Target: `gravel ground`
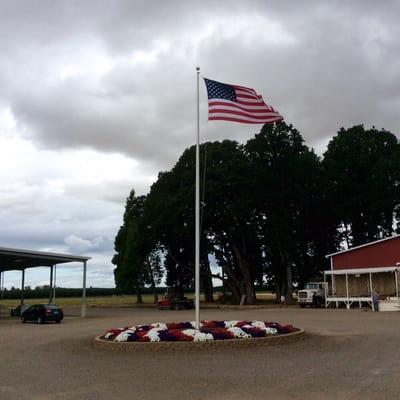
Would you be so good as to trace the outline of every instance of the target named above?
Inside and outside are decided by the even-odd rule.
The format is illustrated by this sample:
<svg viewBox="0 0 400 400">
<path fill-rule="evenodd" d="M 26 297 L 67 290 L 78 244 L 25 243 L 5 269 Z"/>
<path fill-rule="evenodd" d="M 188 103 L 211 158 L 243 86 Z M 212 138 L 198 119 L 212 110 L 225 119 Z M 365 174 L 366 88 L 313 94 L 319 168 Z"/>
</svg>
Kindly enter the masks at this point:
<svg viewBox="0 0 400 400">
<path fill-rule="evenodd" d="M 399 397 L 400 377 L 400 313 L 374 313 L 361 310 L 353 310 L 278 308 L 242 310 L 230 310 L 210 309 L 202 311 L 201 317 L 205 319 L 249 319 L 272 320 L 304 328 L 308 333 L 299 341 L 260 348 L 222 349 L 209 352 L 185 352 L 157 353 L 153 352 L 117 353 L 92 349 L 92 338 L 112 327 L 125 326 L 131 324 L 193 320 L 193 311 L 163 311 L 136 308 L 88 309 L 89 319 L 67 318 L 60 324 L 23 324 L 13 321 L 0 320 L 0 400 L 95 399 L 165 400 L 174 399 L 242 400 L 261 399 L 394 399 Z"/>
</svg>

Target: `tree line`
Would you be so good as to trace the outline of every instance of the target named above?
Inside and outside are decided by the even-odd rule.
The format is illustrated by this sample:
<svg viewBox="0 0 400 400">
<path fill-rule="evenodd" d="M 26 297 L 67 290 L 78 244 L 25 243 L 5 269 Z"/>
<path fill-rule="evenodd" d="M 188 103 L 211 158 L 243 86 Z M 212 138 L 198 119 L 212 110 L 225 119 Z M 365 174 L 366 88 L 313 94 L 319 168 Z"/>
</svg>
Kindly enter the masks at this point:
<svg viewBox="0 0 400 400">
<path fill-rule="evenodd" d="M 243 297 L 248 305 L 256 303 L 256 288 L 267 285 L 274 289 L 278 302 L 283 295 L 287 303 L 293 302 L 293 284 L 302 285 L 312 279 L 321 279 L 321 272 L 328 267 L 325 255 L 343 248 L 358 245 L 397 233 L 400 208 L 400 146 L 395 135 L 385 130 L 367 129 L 362 125 L 340 130 L 330 141 L 324 154 L 320 157 L 306 145 L 300 133 L 292 126 L 283 122 L 263 126 L 260 132 L 243 144 L 230 140 L 219 142 L 208 142 L 201 145 L 201 198 L 201 248 L 200 261 L 201 289 L 207 301 L 213 301 L 213 282 L 221 282 L 233 303 L 239 303 Z M 163 279 L 178 297 L 194 286 L 194 240 L 195 146 L 185 150 L 171 171 L 162 171 L 146 196 L 137 196 L 133 188 L 126 201 L 123 223 L 115 237 L 114 273 L 117 289 L 123 292 L 134 289 L 139 303 L 144 288 L 151 288 L 157 301 L 157 287 Z"/>
<path fill-rule="evenodd" d="M 48 298 L 50 295 L 50 291 L 52 291 L 48 285 L 42 286 L 37 286 L 33 288 L 29 286 L 25 286 L 23 296 L 26 299 L 33 299 Z M 116 288 L 98 288 L 90 287 L 86 289 L 86 296 L 91 297 L 100 296 L 104 296 L 117 295 L 122 293 Z M 56 287 L 56 297 L 81 297 L 82 293 L 82 288 L 70 288 Z M 22 292 L 20 288 L 11 287 L 10 289 L 4 288 L 1 293 L 0 296 L 1 299 L 21 299 Z M 130 294 L 134 293 L 134 291 L 129 292 L 125 294 Z"/>
</svg>

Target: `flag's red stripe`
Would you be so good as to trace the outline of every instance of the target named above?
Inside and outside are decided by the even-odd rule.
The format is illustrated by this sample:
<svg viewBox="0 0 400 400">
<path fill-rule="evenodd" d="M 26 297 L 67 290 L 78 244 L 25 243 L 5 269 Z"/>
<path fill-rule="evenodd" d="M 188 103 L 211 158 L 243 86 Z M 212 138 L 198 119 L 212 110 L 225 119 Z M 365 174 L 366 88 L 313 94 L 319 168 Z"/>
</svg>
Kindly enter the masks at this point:
<svg viewBox="0 0 400 400">
<path fill-rule="evenodd" d="M 259 100 L 259 97 L 256 95 L 252 95 L 240 94 L 236 94 L 236 97 L 239 98 L 248 99 L 252 99 Z"/>
<path fill-rule="evenodd" d="M 250 106 L 244 106 L 240 104 L 232 102 L 216 101 L 210 101 L 209 103 L 209 107 L 219 106 L 223 106 L 232 108 L 236 108 L 244 111 L 251 112 L 261 112 L 270 111 L 270 108 L 268 107 L 264 104 L 260 104 L 258 105 L 254 104 Z"/>
<path fill-rule="evenodd" d="M 242 112 L 250 114 L 256 113 L 254 114 L 265 114 L 276 113 L 275 111 L 266 109 L 254 110 L 248 110 L 241 108 L 231 108 L 233 107 L 227 108 L 211 108 L 212 107 L 209 108 L 210 112 L 214 110 L 218 110 L 220 112 L 229 112 L 233 111 Z"/>
<path fill-rule="evenodd" d="M 209 114 L 220 113 L 230 114 L 243 116 L 246 117 L 257 119 L 263 119 L 267 118 L 271 116 L 272 118 L 272 115 L 263 115 L 265 116 L 259 115 L 255 115 L 251 113 L 233 110 L 219 109 L 212 109 L 214 110 L 209 110 Z M 271 114 L 277 114 L 275 113 L 268 113 Z"/>
<path fill-rule="evenodd" d="M 230 112 L 241 113 L 251 115 L 256 115 L 258 116 L 276 114 L 274 115 L 278 115 L 280 114 L 273 110 L 264 109 L 260 110 L 247 110 L 235 107 L 227 107 L 216 106 L 212 107 L 209 107 L 209 112 L 221 112 L 232 113 Z"/>
<path fill-rule="evenodd" d="M 261 99 L 261 101 L 259 100 L 254 102 L 244 101 L 237 99 L 237 101 L 236 102 L 243 105 L 263 105 L 265 104 Z"/>
<path fill-rule="evenodd" d="M 252 93 L 256 94 L 256 91 L 254 89 L 241 86 L 235 85 L 229 85 L 232 86 L 234 89 L 246 91 Z"/>
<path fill-rule="evenodd" d="M 256 105 L 258 104 L 265 105 L 265 103 L 262 97 L 240 96 L 236 96 L 236 102 L 241 104 L 248 105 Z M 221 99 L 219 98 L 215 97 L 213 98 L 209 98 L 209 102 L 214 101 L 223 101 L 226 99 Z M 245 101 L 247 100 L 254 100 L 252 101 Z"/>
<path fill-rule="evenodd" d="M 283 120 L 283 117 L 279 117 L 268 119 L 263 120 L 265 121 L 251 121 L 238 118 L 228 117 L 209 117 L 209 120 L 221 120 L 234 122 L 245 123 L 251 123 L 258 124 L 264 122 L 264 123 L 271 122 L 277 122 Z"/>
<path fill-rule="evenodd" d="M 250 96 L 256 98 L 258 96 L 256 92 L 251 92 L 240 90 L 235 90 L 235 94 L 238 96 L 246 96 L 244 95 Z"/>
</svg>

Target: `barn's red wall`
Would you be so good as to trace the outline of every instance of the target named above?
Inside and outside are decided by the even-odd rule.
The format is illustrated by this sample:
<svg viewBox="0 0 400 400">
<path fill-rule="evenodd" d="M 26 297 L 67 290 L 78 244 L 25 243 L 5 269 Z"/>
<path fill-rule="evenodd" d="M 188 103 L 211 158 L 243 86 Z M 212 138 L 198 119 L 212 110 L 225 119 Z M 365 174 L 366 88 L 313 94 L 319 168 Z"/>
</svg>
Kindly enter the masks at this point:
<svg viewBox="0 0 400 400">
<path fill-rule="evenodd" d="M 385 267 L 396 266 L 396 263 L 400 262 L 400 236 L 395 238 L 366 246 L 358 249 L 333 256 L 333 269 L 339 270 L 340 269 L 362 268 L 373 267 Z"/>
</svg>

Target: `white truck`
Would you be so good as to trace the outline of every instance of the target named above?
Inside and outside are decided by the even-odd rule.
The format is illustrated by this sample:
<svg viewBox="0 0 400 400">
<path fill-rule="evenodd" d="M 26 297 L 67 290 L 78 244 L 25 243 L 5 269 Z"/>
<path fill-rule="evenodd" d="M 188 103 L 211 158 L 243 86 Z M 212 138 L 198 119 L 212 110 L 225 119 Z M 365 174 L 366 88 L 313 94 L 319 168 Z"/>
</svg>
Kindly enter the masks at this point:
<svg viewBox="0 0 400 400">
<path fill-rule="evenodd" d="M 327 287 L 325 282 L 311 282 L 307 283 L 304 289 L 298 291 L 298 302 L 299 306 L 303 308 L 307 306 L 307 305 L 312 306 L 318 308 L 322 307 L 325 303 L 325 292 Z"/>
</svg>

